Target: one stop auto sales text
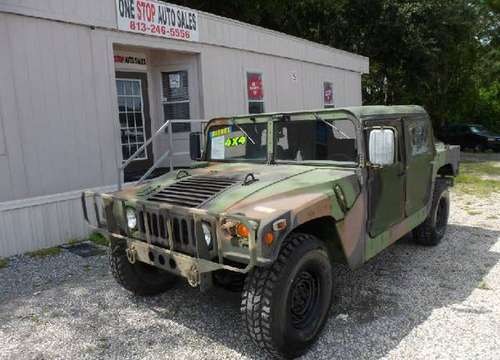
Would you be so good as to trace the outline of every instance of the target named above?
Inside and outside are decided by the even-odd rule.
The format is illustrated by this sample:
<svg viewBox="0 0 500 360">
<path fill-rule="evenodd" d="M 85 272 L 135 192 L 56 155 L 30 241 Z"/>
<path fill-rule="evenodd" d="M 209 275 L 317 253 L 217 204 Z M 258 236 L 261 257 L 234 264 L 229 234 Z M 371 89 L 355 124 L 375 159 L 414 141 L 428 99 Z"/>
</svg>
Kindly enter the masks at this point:
<svg viewBox="0 0 500 360">
<path fill-rule="evenodd" d="M 119 29 L 136 32 L 149 33 L 152 35 L 180 38 L 186 40 L 192 40 L 196 41 L 198 36 L 198 21 L 197 12 L 182 8 L 165 4 L 161 4 L 155 1 L 145 0 L 117 0 L 118 22 Z"/>
</svg>

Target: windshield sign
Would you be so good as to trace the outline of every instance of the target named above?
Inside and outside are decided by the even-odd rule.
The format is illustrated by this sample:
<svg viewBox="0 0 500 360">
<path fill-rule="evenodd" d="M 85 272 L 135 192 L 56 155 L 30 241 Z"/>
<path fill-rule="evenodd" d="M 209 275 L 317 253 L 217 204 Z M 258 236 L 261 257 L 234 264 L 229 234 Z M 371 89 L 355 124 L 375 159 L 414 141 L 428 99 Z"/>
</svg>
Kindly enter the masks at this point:
<svg viewBox="0 0 500 360">
<path fill-rule="evenodd" d="M 215 161 L 234 160 L 244 160 L 265 161 L 267 157 L 267 123 L 251 124 L 241 124 L 217 126 L 210 128 L 208 135 L 208 146 L 207 150 L 208 158 Z"/>
</svg>

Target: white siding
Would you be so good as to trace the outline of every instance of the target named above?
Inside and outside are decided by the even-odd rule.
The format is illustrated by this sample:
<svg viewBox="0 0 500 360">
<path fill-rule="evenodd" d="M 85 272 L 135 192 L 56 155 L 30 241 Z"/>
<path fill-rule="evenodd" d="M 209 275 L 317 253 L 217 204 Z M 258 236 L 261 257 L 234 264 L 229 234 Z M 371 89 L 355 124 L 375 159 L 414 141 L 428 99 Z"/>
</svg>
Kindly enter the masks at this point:
<svg viewBox="0 0 500 360">
<path fill-rule="evenodd" d="M 11 170 L 3 173 L 11 177 L 9 191 L 0 191 L 0 201 L 37 196 L 109 184 L 115 180 L 116 157 L 115 146 L 116 139 L 111 106 L 111 82 L 107 59 L 112 57 L 106 38 L 85 28 L 0 13 L 0 43 L 5 51 L 0 52 L 0 78 L 2 82 L 0 89 L 0 106 L 8 151 L 7 160 L 1 161 Z"/>
<path fill-rule="evenodd" d="M 10 12 L 28 15 L 36 17 L 47 18 L 62 21 L 92 25 L 98 26 L 111 27 L 115 26 L 116 19 L 115 8 L 115 0 L 86 0 L 84 1 L 74 0 L 0 0 L 0 11 Z"/>
<path fill-rule="evenodd" d="M 190 68 L 192 118 L 202 118 L 247 113 L 246 70 L 263 72 L 265 110 L 271 112 L 323 108 L 323 81 L 333 82 L 336 106 L 361 105 L 361 74 L 368 71 L 368 59 L 260 28 L 207 14 L 201 13 L 200 43 L 182 42 L 116 31 L 114 0 L 46 0 L 0 0 L 0 257 L 56 245 L 73 238 L 84 236 L 88 230 L 83 223 L 78 194 L 79 190 L 111 185 L 116 182 L 116 172 L 121 156 L 113 57 L 113 48 L 134 49 L 145 53 L 148 58 L 148 76 L 150 109 L 153 131 L 164 123 L 160 101 L 160 74 L 178 63 Z M 157 156 L 167 148 L 157 144 L 154 151 Z M 296 76 L 296 82 L 289 77 L 292 71 Z M 185 142 L 180 148 L 187 150 Z M 95 30 L 86 25 L 96 25 Z"/>
<path fill-rule="evenodd" d="M 205 114 L 207 118 L 218 116 L 247 113 L 248 109 L 246 94 L 246 81 L 245 76 L 246 70 L 263 72 L 265 111 L 270 112 L 289 111 L 305 109 L 317 109 L 323 107 L 323 83 L 327 81 L 332 82 L 334 86 L 335 106 L 361 105 L 361 77 L 359 73 L 350 72 L 327 66 L 323 66 L 270 56 L 229 49 L 212 47 L 203 48 L 202 57 L 202 77 Z M 298 80 L 292 81 L 290 75 L 293 71 L 296 75 Z"/>
<path fill-rule="evenodd" d="M 60 194 L 17 201 L 0 203 L 0 257 L 6 257 L 30 251 L 56 246 L 72 240 L 81 239 L 89 235 L 90 230 L 83 218 L 80 190 Z M 116 190 L 114 186 L 95 189 L 96 191 L 108 192 Z M 89 215 L 93 221 L 91 209 L 89 204 Z"/>
<path fill-rule="evenodd" d="M 297 38 L 259 27 L 206 13 L 199 12 L 200 43 L 221 46 L 305 61 L 333 66 L 362 73 L 368 73 L 368 59 L 364 57 Z M 4 11 L 69 22 L 112 29 L 117 29 L 116 20 L 115 0 L 54 0 L 48 1 L 26 0 L 0 0 L 0 11 Z"/>
</svg>

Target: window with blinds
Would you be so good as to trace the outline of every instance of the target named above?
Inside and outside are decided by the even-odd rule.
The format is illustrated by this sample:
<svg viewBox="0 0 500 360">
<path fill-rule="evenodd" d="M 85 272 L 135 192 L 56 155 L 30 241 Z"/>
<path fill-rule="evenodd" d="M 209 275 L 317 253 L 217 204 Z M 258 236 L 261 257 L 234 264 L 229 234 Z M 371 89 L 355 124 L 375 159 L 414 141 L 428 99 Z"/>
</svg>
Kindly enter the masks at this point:
<svg viewBox="0 0 500 360">
<path fill-rule="evenodd" d="M 190 103 L 188 81 L 188 71 L 175 71 L 162 73 L 162 84 L 163 96 L 162 103 L 165 121 L 170 120 L 177 120 L 190 119 Z M 172 128 L 173 132 L 191 132 L 191 123 L 173 123 Z"/>
</svg>

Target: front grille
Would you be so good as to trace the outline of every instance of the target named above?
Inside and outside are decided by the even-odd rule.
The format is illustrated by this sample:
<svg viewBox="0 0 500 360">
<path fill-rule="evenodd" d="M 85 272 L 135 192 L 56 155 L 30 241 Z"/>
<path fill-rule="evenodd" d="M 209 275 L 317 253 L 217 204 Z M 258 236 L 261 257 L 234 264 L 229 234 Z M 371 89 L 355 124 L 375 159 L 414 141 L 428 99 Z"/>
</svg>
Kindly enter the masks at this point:
<svg viewBox="0 0 500 360">
<path fill-rule="evenodd" d="M 149 201 L 160 202 L 186 207 L 199 207 L 211 199 L 218 194 L 235 184 L 237 180 L 225 177 L 193 176 L 181 180 L 173 184 L 166 187 L 148 198 Z"/>
<path fill-rule="evenodd" d="M 165 248 L 170 249 L 169 233 L 168 228 L 170 225 L 172 236 L 173 248 L 178 251 L 192 255 L 196 253 L 196 241 L 195 224 L 193 219 L 188 219 L 172 215 L 168 216 L 160 213 L 156 213 L 141 210 L 137 212 L 138 218 L 138 228 L 141 236 L 144 240 L 150 239 L 151 243 Z"/>
</svg>

